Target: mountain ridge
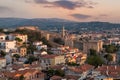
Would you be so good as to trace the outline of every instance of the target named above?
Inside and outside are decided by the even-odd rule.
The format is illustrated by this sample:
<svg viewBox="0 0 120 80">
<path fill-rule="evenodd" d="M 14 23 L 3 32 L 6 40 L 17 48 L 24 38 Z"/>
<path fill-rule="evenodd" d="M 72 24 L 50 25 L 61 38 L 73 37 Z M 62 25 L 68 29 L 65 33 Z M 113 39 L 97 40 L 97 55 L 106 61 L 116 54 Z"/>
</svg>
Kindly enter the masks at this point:
<svg viewBox="0 0 120 80">
<path fill-rule="evenodd" d="M 65 26 L 66 29 L 71 30 L 76 30 L 78 31 L 82 29 L 80 28 L 87 28 L 89 30 L 99 30 L 99 28 L 104 29 L 102 30 L 107 29 L 120 28 L 120 24 L 107 22 L 94 21 L 88 22 L 77 22 L 63 19 L 55 18 L 35 18 L 31 19 L 21 18 L 0 18 L 0 28 L 15 28 L 21 26 L 37 26 L 41 29 L 46 30 L 54 29 L 56 27 L 57 29 L 61 29 L 62 26 Z"/>
</svg>

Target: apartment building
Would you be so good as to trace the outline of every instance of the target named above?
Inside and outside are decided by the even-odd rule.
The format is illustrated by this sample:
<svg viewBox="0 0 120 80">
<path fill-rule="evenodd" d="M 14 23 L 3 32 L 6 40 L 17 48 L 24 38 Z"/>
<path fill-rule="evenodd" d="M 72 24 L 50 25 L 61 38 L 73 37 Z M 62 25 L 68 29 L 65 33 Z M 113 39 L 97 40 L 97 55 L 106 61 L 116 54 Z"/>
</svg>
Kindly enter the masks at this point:
<svg viewBox="0 0 120 80">
<path fill-rule="evenodd" d="M 15 47 L 16 45 L 16 41 L 6 40 L 3 41 L 0 41 L 0 50 L 3 50 L 5 52 L 10 52 L 10 50 L 17 48 Z"/>
<path fill-rule="evenodd" d="M 9 34 L 8 36 L 9 40 L 16 40 L 14 39 L 18 38 L 22 40 L 22 42 L 27 42 L 28 38 L 28 36 L 23 34 Z"/>
<path fill-rule="evenodd" d="M 6 59 L 4 58 L 0 58 L 0 69 L 1 69 L 6 66 Z"/>
<path fill-rule="evenodd" d="M 55 55 L 51 54 L 53 55 L 45 55 L 41 56 L 41 58 L 40 59 L 42 68 L 45 69 L 49 68 L 51 66 L 57 65 L 58 64 L 65 63 L 65 57 L 61 55 Z"/>
</svg>

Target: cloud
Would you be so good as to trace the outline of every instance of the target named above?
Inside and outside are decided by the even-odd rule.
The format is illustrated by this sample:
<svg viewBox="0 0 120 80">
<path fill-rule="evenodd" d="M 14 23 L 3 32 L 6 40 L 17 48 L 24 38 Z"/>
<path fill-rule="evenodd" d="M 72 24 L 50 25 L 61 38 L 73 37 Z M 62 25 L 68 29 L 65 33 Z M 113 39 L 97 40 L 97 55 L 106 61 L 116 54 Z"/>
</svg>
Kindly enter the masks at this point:
<svg viewBox="0 0 120 80">
<path fill-rule="evenodd" d="M 79 14 L 72 14 L 69 16 L 71 16 L 77 19 L 86 19 L 92 17 L 91 15 Z"/>
<path fill-rule="evenodd" d="M 98 16 L 102 17 L 107 17 L 109 15 L 105 14 L 102 14 Z"/>
<path fill-rule="evenodd" d="M 37 3 L 43 4 L 50 3 L 49 1 L 45 0 L 33 0 Z"/>
<path fill-rule="evenodd" d="M 46 4 L 45 7 L 47 6 L 47 8 L 55 7 L 59 7 L 67 9 L 72 10 L 76 8 L 84 7 L 89 8 L 94 8 L 93 5 L 95 3 L 91 2 L 87 2 L 83 0 L 76 1 L 72 0 L 73 1 L 67 0 L 59 0 L 51 2 L 46 0 L 34 0 L 35 3 L 40 4 Z M 49 5 L 49 6 L 48 7 L 48 5 Z"/>
<path fill-rule="evenodd" d="M 3 6 L 0 6 L 0 13 L 12 13 L 13 11 L 11 8 Z"/>
<path fill-rule="evenodd" d="M 93 18 L 95 19 L 106 18 L 110 16 L 106 14 L 101 14 Z"/>
</svg>

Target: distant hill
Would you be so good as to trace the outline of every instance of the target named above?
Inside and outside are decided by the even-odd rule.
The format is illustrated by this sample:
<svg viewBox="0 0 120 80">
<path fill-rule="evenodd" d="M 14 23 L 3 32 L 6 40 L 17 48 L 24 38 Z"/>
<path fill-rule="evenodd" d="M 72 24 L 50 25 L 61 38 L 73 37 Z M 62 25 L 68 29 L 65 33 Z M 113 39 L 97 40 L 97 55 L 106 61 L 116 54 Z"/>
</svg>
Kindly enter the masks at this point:
<svg viewBox="0 0 120 80">
<path fill-rule="evenodd" d="M 120 24 L 115 24 L 107 22 L 76 22 L 62 19 L 52 18 L 44 18 L 46 19 L 42 18 L 29 19 L 21 18 L 0 18 L 0 28 L 15 28 L 21 26 L 38 26 L 40 29 L 45 30 L 51 30 L 56 29 L 60 30 L 62 28 L 63 24 L 67 30 L 73 30 L 77 31 L 84 30 L 103 30 L 116 28 L 120 28 Z"/>
</svg>

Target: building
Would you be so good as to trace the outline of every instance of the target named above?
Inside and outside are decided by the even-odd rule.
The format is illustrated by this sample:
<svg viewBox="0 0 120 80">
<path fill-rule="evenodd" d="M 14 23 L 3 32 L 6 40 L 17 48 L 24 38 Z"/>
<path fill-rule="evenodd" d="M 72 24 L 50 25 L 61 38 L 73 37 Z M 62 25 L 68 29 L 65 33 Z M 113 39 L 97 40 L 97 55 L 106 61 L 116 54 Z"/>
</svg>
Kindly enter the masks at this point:
<svg viewBox="0 0 120 80">
<path fill-rule="evenodd" d="M 50 34 L 48 33 L 43 32 L 42 35 L 42 36 L 46 38 L 46 40 L 50 40 Z"/>
<path fill-rule="evenodd" d="M 44 55 L 40 57 L 41 65 L 43 69 L 47 69 L 51 66 L 57 65 L 58 64 L 65 63 L 65 57 L 61 55 Z"/>
<path fill-rule="evenodd" d="M 10 50 L 16 49 L 16 41 L 6 40 L 2 41 L 0 41 L 0 50 L 4 51 L 5 52 L 10 52 Z"/>
<path fill-rule="evenodd" d="M 87 54 L 80 54 L 76 59 L 76 63 L 81 65 L 84 64 L 87 59 Z"/>
<path fill-rule="evenodd" d="M 27 53 L 27 48 L 23 47 L 19 48 L 19 50 L 20 56 L 24 57 Z"/>
<path fill-rule="evenodd" d="M 115 64 L 118 60 L 120 58 L 118 58 L 116 53 L 111 53 L 110 56 L 111 54 L 112 58 L 111 64 Z"/>
<path fill-rule="evenodd" d="M 93 49 L 97 51 L 98 52 L 100 52 L 103 48 L 103 41 L 99 40 L 90 40 L 86 41 L 83 41 L 83 52 L 88 53 L 90 49 Z"/>
<path fill-rule="evenodd" d="M 52 80 L 64 80 L 62 77 L 58 76 L 54 75 L 56 76 L 53 76 L 49 79 Z"/>
<path fill-rule="evenodd" d="M 45 55 L 49 54 L 45 51 L 34 51 L 34 54 L 35 56 L 40 55 Z"/>
<path fill-rule="evenodd" d="M 43 42 L 39 41 L 35 42 L 33 42 L 33 46 L 34 44 L 37 49 L 39 52 L 42 48 L 43 49 L 47 50 L 47 45 L 44 45 Z"/>
<path fill-rule="evenodd" d="M 0 33 L 0 41 L 5 40 L 6 39 L 6 35 L 2 33 Z"/>
<path fill-rule="evenodd" d="M 6 66 L 6 59 L 4 58 L 0 58 L 0 69 L 1 69 Z"/>
<path fill-rule="evenodd" d="M 64 26 L 63 26 L 61 34 L 62 38 L 65 38 L 65 30 Z"/>
<path fill-rule="evenodd" d="M 25 80 L 45 80 L 45 74 L 38 70 L 34 69 L 20 69 L 22 70 L 12 71 L 6 71 L 3 73 L 4 77 L 7 77 L 8 79 L 15 80 L 20 80 L 21 75 L 24 79 Z"/>
<path fill-rule="evenodd" d="M 65 42 L 65 46 L 69 46 L 69 47 L 73 48 L 74 44 L 73 40 L 69 38 L 67 38 L 63 41 Z"/>
<path fill-rule="evenodd" d="M 94 73 L 99 74 L 99 76 L 97 78 L 101 78 L 101 76 L 105 76 L 105 78 L 112 78 L 110 80 L 120 80 L 120 74 L 119 73 L 120 73 L 120 66 L 119 65 L 103 65 L 95 69 Z M 103 79 L 103 80 L 109 80 L 109 79 Z M 96 79 L 99 80 L 99 79 Z M 100 75 L 102 75 L 100 76 Z M 113 78 L 113 79 L 112 79 Z"/>
<path fill-rule="evenodd" d="M 66 75 L 71 75 L 81 77 L 77 80 L 84 80 L 88 74 L 92 74 L 91 73 L 94 68 L 94 66 L 87 64 L 82 65 L 77 67 L 74 67 L 68 66 L 68 68 L 65 72 Z"/>
<path fill-rule="evenodd" d="M 94 80 L 115 80 L 113 78 L 102 76 L 98 76 L 94 77 Z"/>
<path fill-rule="evenodd" d="M 44 43 L 41 41 L 40 41 L 33 42 L 33 45 L 38 46 L 38 45 L 42 45 Z"/>
<path fill-rule="evenodd" d="M 27 30 L 34 30 L 32 31 L 37 30 L 38 30 L 40 29 L 36 26 L 22 26 L 16 29 L 22 30 L 26 29 Z"/>
<path fill-rule="evenodd" d="M 23 34 L 9 34 L 8 36 L 9 40 L 16 40 L 14 39 L 18 38 L 22 40 L 22 42 L 27 42 L 28 40 L 28 36 Z"/>
<path fill-rule="evenodd" d="M 38 49 L 36 50 L 40 50 L 43 49 L 47 50 L 47 45 L 39 45 L 35 47 Z"/>
</svg>

